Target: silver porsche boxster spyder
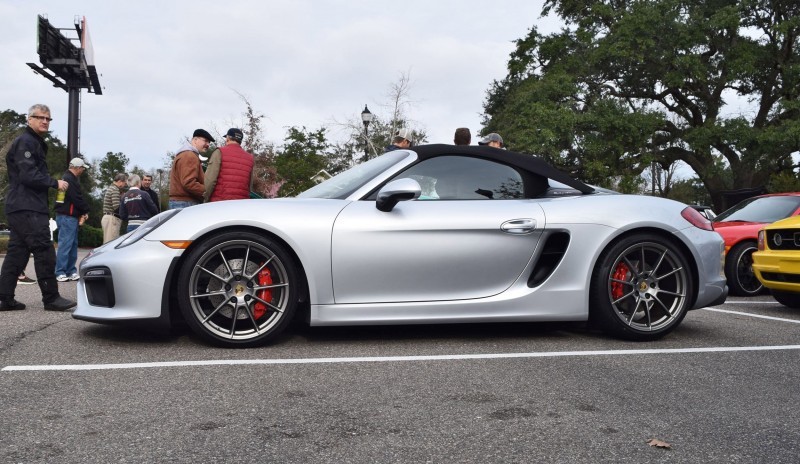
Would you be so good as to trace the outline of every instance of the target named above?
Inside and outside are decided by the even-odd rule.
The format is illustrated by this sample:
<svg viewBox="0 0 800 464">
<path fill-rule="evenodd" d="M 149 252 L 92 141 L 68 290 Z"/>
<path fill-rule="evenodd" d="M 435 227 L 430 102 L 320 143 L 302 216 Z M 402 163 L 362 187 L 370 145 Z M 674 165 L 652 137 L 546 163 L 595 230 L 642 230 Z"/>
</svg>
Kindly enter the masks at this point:
<svg viewBox="0 0 800 464">
<path fill-rule="evenodd" d="M 576 181 L 536 157 L 495 148 L 427 145 L 385 153 L 321 183 L 294 198 L 241 200 L 209 203 L 161 213 L 131 233 L 95 249 L 81 262 L 76 319 L 102 323 L 174 323 L 182 319 L 200 338 L 224 346 L 259 346 L 277 337 L 297 315 L 313 326 L 531 321 L 586 321 L 612 335 L 631 340 L 654 340 L 676 329 L 689 310 L 723 303 L 728 293 L 723 268 L 723 241 L 705 217 L 686 204 L 655 197 L 616 194 Z"/>
</svg>

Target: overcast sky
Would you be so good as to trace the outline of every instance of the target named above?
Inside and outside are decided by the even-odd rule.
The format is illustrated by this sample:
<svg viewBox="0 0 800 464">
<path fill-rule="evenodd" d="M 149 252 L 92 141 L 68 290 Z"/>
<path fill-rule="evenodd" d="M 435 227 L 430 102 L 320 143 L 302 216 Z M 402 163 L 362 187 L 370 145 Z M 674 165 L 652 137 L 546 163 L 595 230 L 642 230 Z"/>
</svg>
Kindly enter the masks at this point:
<svg viewBox="0 0 800 464">
<path fill-rule="evenodd" d="M 377 115 L 388 116 L 385 104 L 391 87 L 405 72 L 411 79 L 409 116 L 428 133 L 431 143 L 451 143 L 455 127 L 470 127 L 476 144 L 484 98 L 493 80 L 504 78 L 514 40 L 523 38 L 534 24 L 542 32 L 555 32 L 561 27 L 557 17 L 540 18 L 543 0 L 453 1 L 314 0 L 142 1 L 137 2 L 0 0 L 0 17 L 4 18 L 0 44 L 0 60 L 3 64 L 0 80 L 0 110 L 11 109 L 24 114 L 32 103 L 46 103 L 52 111 L 51 131 L 66 144 L 68 94 L 28 68 L 27 62 L 39 63 L 36 47 L 37 14 L 45 15 L 54 27 L 74 29 L 75 17 L 86 16 L 103 95 L 82 92 L 81 153 L 94 162 L 110 151 L 123 153 L 135 164 L 146 169 L 160 167 L 168 152 L 174 152 L 196 127 L 222 131 L 241 120 L 245 107 L 237 92 L 243 94 L 265 118 L 266 139 L 280 146 L 289 126 L 304 126 L 312 130 L 357 117 L 366 104 Z"/>
</svg>

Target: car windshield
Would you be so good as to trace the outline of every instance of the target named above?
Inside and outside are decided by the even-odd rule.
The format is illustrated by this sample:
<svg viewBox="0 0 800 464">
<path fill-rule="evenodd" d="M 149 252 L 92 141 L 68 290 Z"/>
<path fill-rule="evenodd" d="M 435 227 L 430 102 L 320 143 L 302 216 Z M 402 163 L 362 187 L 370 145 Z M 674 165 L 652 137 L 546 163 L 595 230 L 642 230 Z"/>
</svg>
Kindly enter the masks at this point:
<svg viewBox="0 0 800 464">
<path fill-rule="evenodd" d="M 409 156 L 409 153 L 405 151 L 392 151 L 353 167 L 297 195 L 298 198 L 309 198 L 340 199 L 345 198 L 369 181 L 403 159 Z"/>
<path fill-rule="evenodd" d="M 769 197 L 758 197 L 745 200 L 732 207 L 714 218 L 714 222 L 730 222 L 735 221 L 752 222 L 771 223 L 790 216 L 800 207 L 800 196 L 771 196 Z"/>
</svg>

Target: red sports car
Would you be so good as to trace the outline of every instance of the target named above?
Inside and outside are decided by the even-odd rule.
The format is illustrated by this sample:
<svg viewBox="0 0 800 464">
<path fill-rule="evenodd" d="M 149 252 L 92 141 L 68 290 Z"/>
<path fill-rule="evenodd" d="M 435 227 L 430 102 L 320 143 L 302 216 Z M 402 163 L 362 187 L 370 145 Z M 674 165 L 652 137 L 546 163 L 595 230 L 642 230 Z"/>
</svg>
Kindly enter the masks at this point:
<svg viewBox="0 0 800 464">
<path fill-rule="evenodd" d="M 760 293 L 763 289 L 763 285 L 756 277 L 752 269 L 752 253 L 757 250 L 757 240 L 758 230 L 767 224 L 792 216 L 800 214 L 800 192 L 773 194 L 757 196 L 744 200 L 725 211 L 712 220 L 714 228 L 724 239 L 726 252 L 725 263 L 725 269 L 730 295 L 751 296 Z"/>
</svg>

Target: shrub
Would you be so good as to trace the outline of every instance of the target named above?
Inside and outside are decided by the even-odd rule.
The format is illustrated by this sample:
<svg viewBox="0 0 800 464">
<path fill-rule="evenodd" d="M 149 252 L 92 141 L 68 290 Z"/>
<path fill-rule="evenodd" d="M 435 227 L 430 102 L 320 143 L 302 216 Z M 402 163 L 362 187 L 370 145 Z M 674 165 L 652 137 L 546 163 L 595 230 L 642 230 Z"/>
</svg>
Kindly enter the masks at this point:
<svg viewBox="0 0 800 464">
<path fill-rule="evenodd" d="M 96 248 L 103 244 L 103 236 L 102 229 L 85 224 L 79 228 L 78 241 L 79 247 L 88 248 Z M 56 243 L 58 240 L 58 228 L 54 233 L 53 239 Z"/>
<path fill-rule="evenodd" d="M 103 244 L 103 233 L 102 229 L 85 224 L 85 225 L 79 228 L 79 233 L 78 242 L 81 247 L 93 248 L 98 247 Z"/>
</svg>

